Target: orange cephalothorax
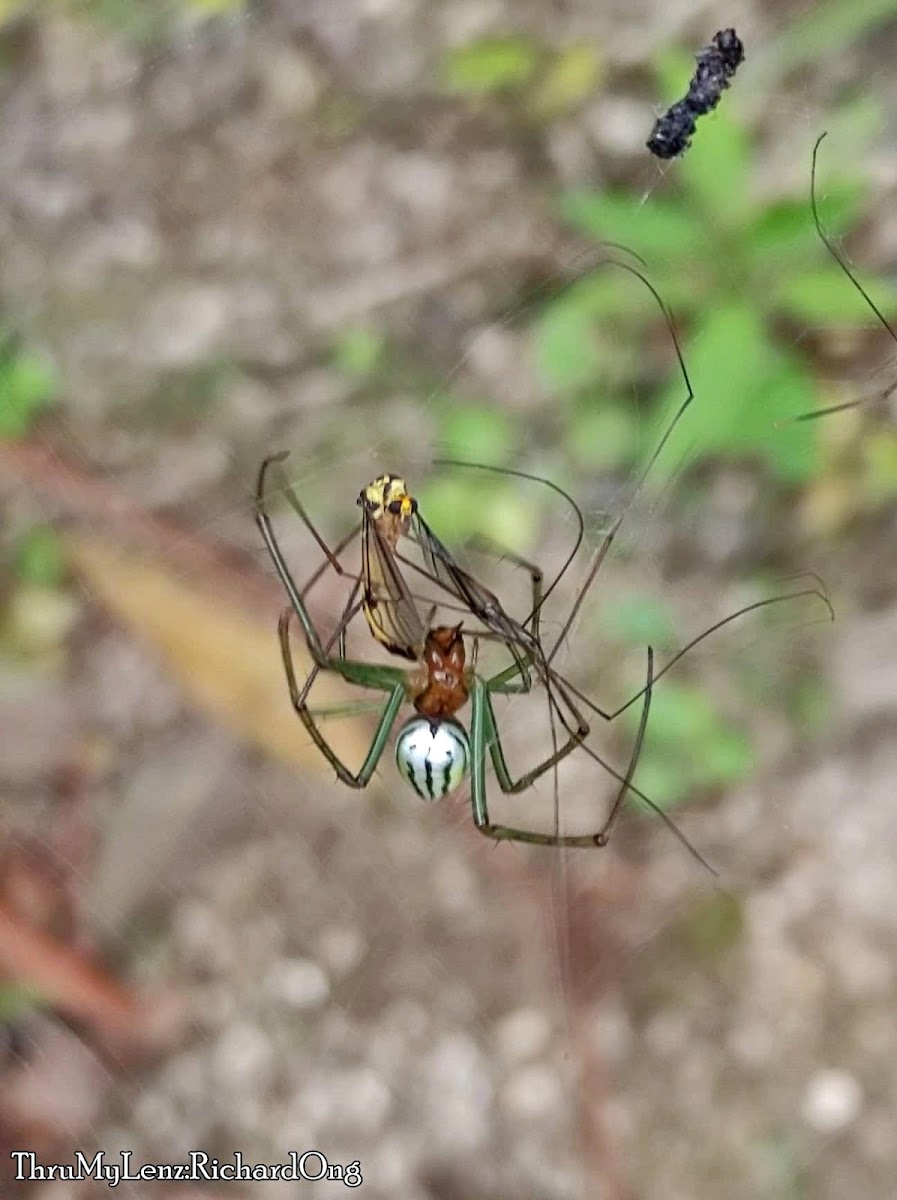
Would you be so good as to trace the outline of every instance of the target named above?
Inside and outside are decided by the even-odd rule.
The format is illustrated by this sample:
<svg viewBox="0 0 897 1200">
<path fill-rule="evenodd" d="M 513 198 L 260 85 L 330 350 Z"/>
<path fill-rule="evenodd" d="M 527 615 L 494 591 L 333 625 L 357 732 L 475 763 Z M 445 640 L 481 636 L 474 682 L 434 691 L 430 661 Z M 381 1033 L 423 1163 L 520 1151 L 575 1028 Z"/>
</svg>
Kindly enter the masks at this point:
<svg viewBox="0 0 897 1200">
<path fill-rule="evenodd" d="M 426 639 L 422 665 L 427 674 L 422 673 L 412 681 L 411 692 L 415 708 L 421 715 L 433 718 L 451 717 L 467 702 L 469 691 L 469 672 L 466 668 L 466 653 L 460 625 L 454 627 L 440 626 L 430 630 Z"/>
</svg>

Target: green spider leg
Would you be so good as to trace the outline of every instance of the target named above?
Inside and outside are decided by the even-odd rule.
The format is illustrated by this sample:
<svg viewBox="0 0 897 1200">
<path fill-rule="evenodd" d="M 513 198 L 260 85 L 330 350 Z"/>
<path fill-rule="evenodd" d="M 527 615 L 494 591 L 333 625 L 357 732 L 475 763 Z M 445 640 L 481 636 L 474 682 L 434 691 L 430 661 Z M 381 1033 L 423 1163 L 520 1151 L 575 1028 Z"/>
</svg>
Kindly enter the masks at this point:
<svg viewBox="0 0 897 1200">
<path fill-rule="evenodd" d="M 471 724 L 470 737 L 472 768 L 471 800 L 474 822 L 479 832 L 495 840 L 574 848 L 605 847 L 626 793 L 632 789 L 632 781 L 642 749 L 649 715 L 653 678 L 653 650 L 648 647 L 648 676 L 639 729 L 625 774 L 611 773 L 622 785 L 602 827 L 595 833 L 580 835 L 551 834 L 493 823 L 490 818 L 486 801 L 485 764 L 487 749 L 500 787 L 505 794 L 518 794 L 528 789 L 543 775 L 580 744 L 582 740 L 578 733 L 543 762 L 516 779 L 511 776 L 502 746 L 492 700 L 492 694 L 515 694 L 523 689 L 509 677 L 507 670 L 487 681 L 475 679 L 471 696 Z"/>
<path fill-rule="evenodd" d="M 296 584 L 283 555 L 264 505 L 264 483 L 267 470 L 271 463 L 281 461 L 284 455 L 278 455 L 264 460 L 260 468 L 256 492 L 256 520 L 272 562 L 291 603 L 283 610 L 278 625 L 280 645 L 292 705 L 319 751 L 331 765 L 342 782 L 353 788 L 363 788 L 368 784 L 379 762 L 400 708 L 406 697 L 406 673 L 401 669 L 357 662 L 345 658 L 345 628 L 348 620 L 341 621 L 336 636 L 325 648 L 302 598 L 327 567 L 336 561 L 331 551 L 316 537 L 328 557 L 301 591 Z M 368 751 L 359 770 L 355 773 L 340 759 L 320 730 L 307 704 L 307 695 L 319 671 L 332 671 L 351 683 L 389 694 Z M 312 670 L 301 689 L 295 674 L 289 635 L 289 623 L 294 615 L 299 622 L 313 663 Z M 358 586 L 349 599 L 344 617 L 351 613 Z M 337 655 L 329 654 L 334 639 L 338 642 Z M 344 541 L 347 546 L 355 532 Z"/>
<path fill-rule="evenodd" d="M 480 832 L 494 839 L 573 848 L 606 847 L 627 795 L 632 794 L 654 813 L 695 860 L 715 878 L 718 873 L 663 810 L 633 783 L 647 728 L 654 682 L 653 649 L 649 646 L 647 650 L 647 681 L 640 695 L 643 701 L 639 726 L 627 769 L 623 775 L 578 736 L 545 761 L 515 780 L 511 776 L 503 751 L 491 697 L 495 694 L 514 694 L 524 689 L 512 679 L 513 667 L 487 681 L 476 679 L 471 696 L 472 711 L 470 736 L 472 769 L 472 801 L 474 822 Z M 525 790 L 577 745 L 611 777 L 621 785 L 602 827 L 596 833 L 581 835 L 547 834 L 491 823 L 486 803 L 484 747 L 488 749 L 499 784 L 505 794 L 517 794 Z M 556 684 L 570 710 L 587 734 L 589 728 L 580 715 L 573 700 L 566 691 L 571 685 L 557 677 Z"/>
<path fill-rule="evenodd" d="M 349 682 L 388 694 L 369 748 L 360 768 L 355 773 L 341 760 L 320 730 L 307 702 L 308 684 L 300 690 L 295 673 L 289 636 L 289 622 L 295 613 L 305 632 L 305 618 L 292 606 L 282 611 L 278 626 L 281 651 L 292 705 L 316 746 L 333 768 L 341 782 L 353 788 L 362 789 L 368 785 L 380 761 L 401 707 L 407 698 L 407 676 L 404 669 L 360 662 L 339 656 L 325 656 L 321 661 L 315 660 L 315 670 L 331 670 Z"/>
</svg>

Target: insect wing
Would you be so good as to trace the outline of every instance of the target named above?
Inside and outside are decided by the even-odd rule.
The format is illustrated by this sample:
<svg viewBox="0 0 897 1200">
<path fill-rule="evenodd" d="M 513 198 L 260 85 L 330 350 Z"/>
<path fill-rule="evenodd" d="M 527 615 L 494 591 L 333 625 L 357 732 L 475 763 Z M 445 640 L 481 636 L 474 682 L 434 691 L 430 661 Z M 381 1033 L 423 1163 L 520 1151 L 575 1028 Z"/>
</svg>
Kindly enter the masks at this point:
<svg viewBox="0 0 897 1200">
<path fill-rule="evenodd" d="M 416 661 L 422 653 L 426 632 L 411 593 L 397 565 L 393 554 L 370 514 L 364 509 L 362 541 L 363 609 L 371 632 L 377 641 L 391 653 Z"/>
<path fill-rule="evenodd" d="M 434 533 L 420 515 L 416 514 L 413 520 L 414 537 L 421 549 L 429 569 L 435 578 L 464 604 L 490 630 L 512 644 L 527 650 L 535 650 L 536 644 L 532 636 L 521 624 L 506 613 L 496 595 L 458 565 L 451 553 Z"/>
</svg>

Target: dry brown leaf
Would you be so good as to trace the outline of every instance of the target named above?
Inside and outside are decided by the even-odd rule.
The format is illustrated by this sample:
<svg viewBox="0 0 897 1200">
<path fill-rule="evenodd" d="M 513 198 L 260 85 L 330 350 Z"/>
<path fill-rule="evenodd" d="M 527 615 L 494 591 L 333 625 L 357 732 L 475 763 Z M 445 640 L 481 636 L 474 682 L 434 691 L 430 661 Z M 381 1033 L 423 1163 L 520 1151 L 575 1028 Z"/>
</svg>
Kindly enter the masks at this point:
<svg viewBox="0 0 897 1200">
<path fill-rule="evenodd" d="M 72 535 L 67 542 L 73 562 L 89 588 L 121 622 L 154 645 L 191 699 L 226 725 L 232 732 L 288 764 L 332 773 L 289 704 L 276 630 L 276 613 L 265 613 L 255 619 L 220 593 L 196 586 L 167 570 L 164 564 L 116 549 L 91 536 Z M 328 720 L 325 734 L 337 753 L 349 766 L 360 763 L 370 741 L 370 728 L 362 718 L 357 716 Z M 333 676 L 324 674 L 315 685 L 315 707 L 344 704 L 358 698 L 356 692 Z M 311 664 L 301 637 L 293 637 L 296 673 L 301 679 Z"/>
</svg>

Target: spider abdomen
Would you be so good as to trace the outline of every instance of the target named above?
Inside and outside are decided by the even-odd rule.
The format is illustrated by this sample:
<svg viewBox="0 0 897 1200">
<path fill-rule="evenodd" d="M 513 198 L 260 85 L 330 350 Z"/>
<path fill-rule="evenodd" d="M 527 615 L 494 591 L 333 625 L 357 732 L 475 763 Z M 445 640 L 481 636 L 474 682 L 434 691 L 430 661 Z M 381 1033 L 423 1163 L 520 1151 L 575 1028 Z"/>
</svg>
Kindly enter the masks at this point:
<svg viewBox="0 0 897 1200">
<path fill-rule="evenodd" d="M 408 721 L 398 733 L 395 750 L 398 770 L 422 799 L 432 801 L 440 799 L 458 787 L 467 774 L 470 754 L 468 737 L 464 729 L 458 722 L 448 719 L 432 720 L 422 716 L 416 716 Z"/>
</svg>

